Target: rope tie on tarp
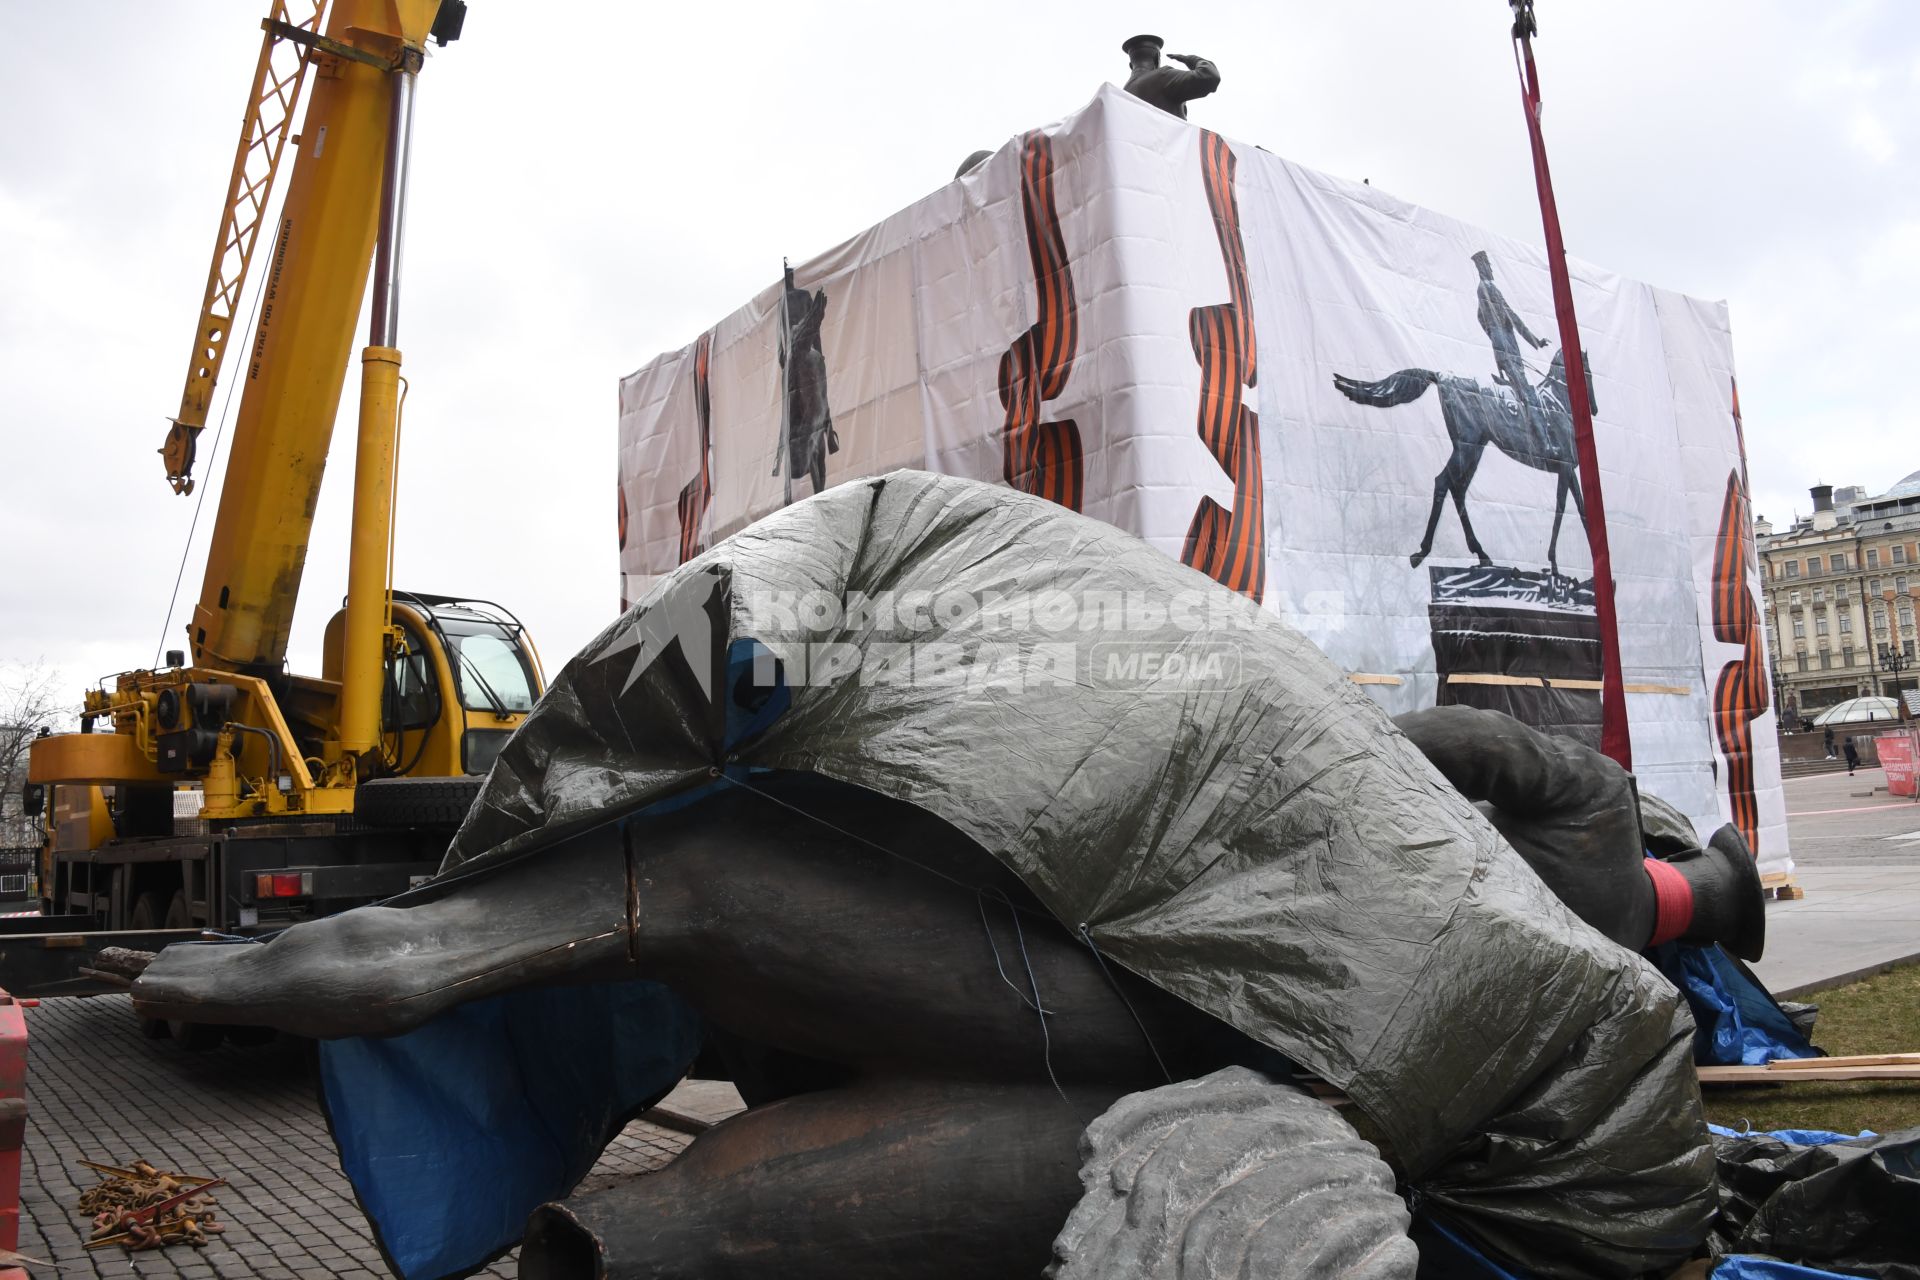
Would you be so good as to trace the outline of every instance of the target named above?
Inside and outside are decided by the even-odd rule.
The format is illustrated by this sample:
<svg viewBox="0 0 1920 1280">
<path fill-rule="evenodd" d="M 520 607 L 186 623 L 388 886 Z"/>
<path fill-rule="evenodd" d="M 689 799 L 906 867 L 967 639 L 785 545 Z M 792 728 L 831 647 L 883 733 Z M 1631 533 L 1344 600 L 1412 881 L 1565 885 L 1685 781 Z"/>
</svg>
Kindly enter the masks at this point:
<svg viewBox="0 0 1920 1280">
<path fill-rule="evenodd" d="M 1104 957 L 1091 937 L 1088 923 L 1082 922 L 1078 928 L 1078 934 L 1095 958 L 1103 975 L 1129 1013 L 1160 1070 L 1168 1084 L 1175 1083 L 1175 1079 L 1164 1062 L 1150 1033 L 1121 986 L 1109 969 Z"/>
<path fill-rule="evenodd" d="M 1000 978 L 1020 999 L 1023 1005 L 1033 1010 L 1038 1017 L 1042 1037 L 1043 1059 L 1050 1081 L 1063 1101 L 1069 1100 L 1054 1071 L 1051 1060 L 1051 1040 L 1047 1020 L 1054 1012 L 1044 1009 L 1016 905 L 998 888 L 984 888 L 975 892 L 983 928 Z M 1007 907 L 1013 923 L 1023 965 L 1032 995 L 1030 1000 L 1007 975 L 986 912 L 986 903 L 990 898 Z"/>
</svg>

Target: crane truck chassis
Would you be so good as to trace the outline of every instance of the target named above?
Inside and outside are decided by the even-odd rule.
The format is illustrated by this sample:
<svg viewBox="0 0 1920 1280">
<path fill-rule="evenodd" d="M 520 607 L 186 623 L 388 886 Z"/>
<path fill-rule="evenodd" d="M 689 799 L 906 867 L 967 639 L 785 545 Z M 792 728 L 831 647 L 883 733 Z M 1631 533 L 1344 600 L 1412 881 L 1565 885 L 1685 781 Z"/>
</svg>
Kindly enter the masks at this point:
<svg viewBox="0 0 1920 1280">
<path fill-rule="evenodd" d="M 170 781 L 30 784 L 26 806 L 48 835 L 38 859 L 39 916 L 0 917 L 0 987 L 22 996 L 101 994 L 123 988 L 115 979 L 90 970 L 89 959 L 106 946 L 152 951 L 176 941 L 258 935 L 402 892 L 434 873 L 485 772 L 542 685 L 538 664 L 517 620 L 497 604 L 397 592 L 395 615 L 408 641 L 391 662 L 382 710 L 387 745 L 415 766 L 435 748 L 456 753 L 462 772 L 452 776 L 397 775 L 359 782 L 351 813 L 270 814 L 206 820 L 205 784 L 189 787 Z M 176 719 L 232 686 L 201 680 L 181 696 Z M 156 746 L 156 772 L 166 769 L 170 755 Z M 178 751 L 189 771 L 194 750 Z M 157 704 L 172 686 L 162 679 Z"/>
</svg>

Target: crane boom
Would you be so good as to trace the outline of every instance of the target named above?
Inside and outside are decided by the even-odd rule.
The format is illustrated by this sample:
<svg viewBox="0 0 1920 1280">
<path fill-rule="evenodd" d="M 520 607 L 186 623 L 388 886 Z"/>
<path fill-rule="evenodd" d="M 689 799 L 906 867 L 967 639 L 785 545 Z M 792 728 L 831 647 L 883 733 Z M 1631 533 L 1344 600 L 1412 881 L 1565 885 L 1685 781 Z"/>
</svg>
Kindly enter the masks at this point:
<svg viewBox="0 0 1920 1280">
<path fill-rule="evenodd" d="M 392 99 L 404 60 L 418 58 L 439 6 L 437 0 L 334 0 L 324 38 L 307 37 L 313 87 L 266 277 L 258 324 L 247 358 L 243 388 L 200 597 L 189 629 L 197 666 L 275 678 L 283 665 L 316 505 L 378 231 Z"/>
</svg>

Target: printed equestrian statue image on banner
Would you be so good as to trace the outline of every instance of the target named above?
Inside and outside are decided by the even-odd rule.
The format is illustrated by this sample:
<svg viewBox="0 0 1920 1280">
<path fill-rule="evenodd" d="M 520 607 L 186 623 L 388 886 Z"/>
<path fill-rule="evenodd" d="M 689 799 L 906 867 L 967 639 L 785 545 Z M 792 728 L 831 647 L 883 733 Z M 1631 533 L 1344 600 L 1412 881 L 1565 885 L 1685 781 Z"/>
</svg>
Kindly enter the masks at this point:
<svg viewBox="0 0 1920 1280">
<path fill-rule="evenodd" d="M 826 291 L 797 288 L 792 267 L 786 266 L 784 272 L 778 355 L 781 369 L 782 396 L 781 439 L 771 474 L 783 476 L 784 504 L 793 502 L 793 481 L 805 477 L 811 480 L 814 494 L 826 489 L 827 456 L 841 448 L 828 401 L 826 360 L 821 346 L 821 327 L 825 319 L 828 302 Z"/>
<path fill-rule="evenodd" d="M 1547 345 L 1528 330 L 1496 287 L 1485 251 L 1472 255 L 1480 274 L 1479 318 L 1494 347 L 1496 370 L 1491 387 L 1469 378 L 1409 367 L 1372 383 L 1336 374 L 1333 383 L 1349 400 L 1376 407 L 1392 407 L 1415 402 L 1431 387 L 1437 387 L 1445 426 L 1452 442 L 1451 455 L 1435 478 L 1432 504 L 1420 547 L 1408 559 L 1417 569 L 1429 555 L 1445 501 L 1451 495 L 1468 547 L 1484 569 L 1495 564 L 1476 537 L 1466 506 L 1466 496 L 1488 444 L 1522 465 L 1554 475 L 1558 484 L 1553 525 L 1546 554 L 1551 575 L 1560 579 L 1556 547 L 1569 496 L 1585 530 L 1587 517 L 1580 485 L 1563 352 L 1556 351 L 1546 376 L 1536 384 L 1530 381 L 1515 338 L 1521 335 L 1537 348 Z M 1588 366 L 1588 400 L 1595 413 L 1599 411 Z"/>
</svg>

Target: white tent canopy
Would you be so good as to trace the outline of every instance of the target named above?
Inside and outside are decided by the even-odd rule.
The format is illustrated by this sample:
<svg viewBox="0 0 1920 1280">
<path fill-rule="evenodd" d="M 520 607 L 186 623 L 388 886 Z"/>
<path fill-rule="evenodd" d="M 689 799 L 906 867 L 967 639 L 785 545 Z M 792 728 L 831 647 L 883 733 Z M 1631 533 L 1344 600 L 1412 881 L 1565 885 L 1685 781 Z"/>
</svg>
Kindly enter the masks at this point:
<svg viewBox="0 0 1920 1280">
<path fill-rule="evenodd" d="M 1869 721 L 1897 721 L 1900 717 L 1895 698 L 1879 696 L 1854 697 L 1827 709 L 1813 718 L 1812 722 L 1815 727 Z"/>
</svg>

